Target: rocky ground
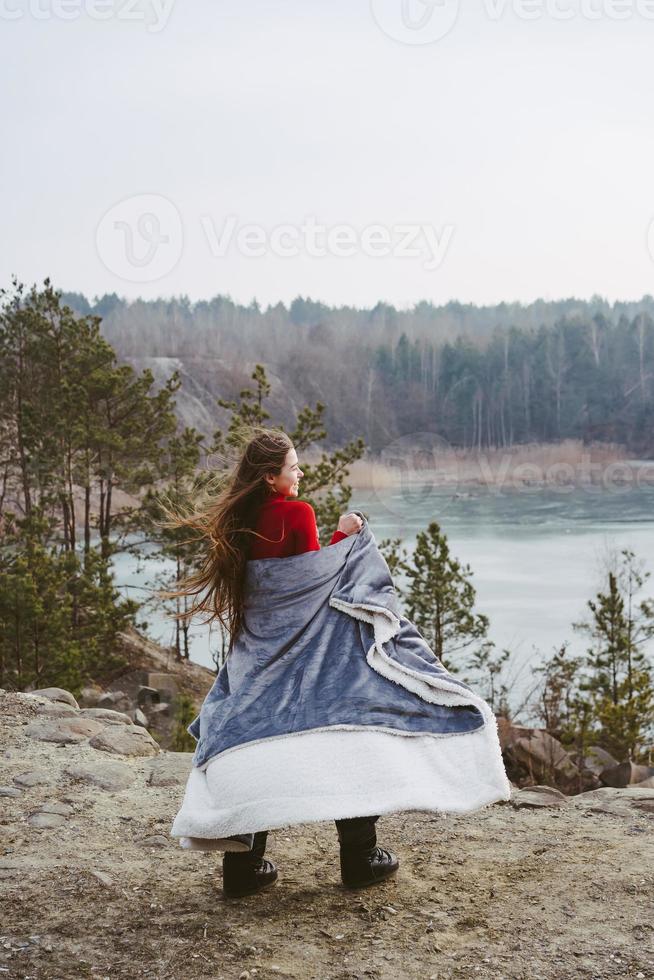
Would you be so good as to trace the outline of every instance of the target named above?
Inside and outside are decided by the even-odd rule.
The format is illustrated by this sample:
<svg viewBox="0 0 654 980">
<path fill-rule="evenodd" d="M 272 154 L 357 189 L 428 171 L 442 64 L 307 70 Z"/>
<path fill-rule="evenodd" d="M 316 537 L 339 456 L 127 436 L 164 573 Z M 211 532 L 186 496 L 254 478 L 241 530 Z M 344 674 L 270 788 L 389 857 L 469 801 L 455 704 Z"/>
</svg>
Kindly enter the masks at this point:
<svg viewBox="0 0 654 980">
<path fill-rule="evenodd" d="M 378 841 L 397 851 L 402 865 L 396 877 L 371 888 L 347 892 L 340 883 L 335 826 L 329 821 L 270 831 L 267 855 L 279 866 L 279 881 L 265 892 L 240 900 L 224 900 L 221 890 L 221 855 L 186 852 L 167 834 L 181 798 L 190 760 L 189 754 L 162 752 L 125 719 L 75 710 L 45 699 L 0 692 L 0 802 L 2 806 L 0 868 L 0 978 L 174 978 L 178 980 L 266 980 L 273 977 L 391 980 L 442 978 L 654 978 L 654 788 L 601 789 L 566 799 L 536 791 L 517 791 L 513 800 L 462 817 L 417 811 L 380 817 Z"/>
</svg>

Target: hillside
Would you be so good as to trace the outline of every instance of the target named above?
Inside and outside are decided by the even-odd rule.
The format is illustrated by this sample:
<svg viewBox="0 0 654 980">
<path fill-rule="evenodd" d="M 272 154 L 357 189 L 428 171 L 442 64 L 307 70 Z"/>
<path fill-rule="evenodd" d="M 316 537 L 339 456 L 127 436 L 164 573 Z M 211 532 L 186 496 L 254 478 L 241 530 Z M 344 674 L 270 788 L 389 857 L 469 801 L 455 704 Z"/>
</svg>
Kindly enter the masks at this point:
<svg viewBox="0 0 654 980">
<path fill-rule="evenodd" d="M 598 297 L 587 302 L 572 300 L 479 307 L 452 302 L 438 308 L 427 302 L 402 311 L 380 302 L 372 309 L 333 308 L 298 297 L 287 309 L 282 303 L 262 311 L 256 303 L 244 308 L 224 296 L 192 303 L 186 298 L 129 302 L 112 295 L 91 303 L 81 294 L 65 293 L 62 300 L 78 313 L 102 317 L 102 334 L 120 357 L 138 371 L 148 368 L 159 386 L 176 370 L 182 385 L 176 396 L 179 421 L 208 435 L 227 421 L 226 409 L 218 407 L 217 398 L 236 400 L 245 388 L 251 390 L 254 365 L 262 364 L 271 387 L 264 397 L 271 421 L 292 428 L 303 405 L 325 405 L 326 446 L 336 448 L 359 436 L 376 456 L 425 433 L 437 434 L 443 445 L 481 450 L 572 439 L 617 443 L 628 448 L 629 455 L 653 458 L 654 300 L 649 295 L 636 302 L 610 304 Z"/>
<path fill-rule="evenodd" d="M 424 980 L 428 978 L 565 978 L 654 977 L 654 930 L 651 913 L 654 896 L 654 789 L 600 789 L 545 806 L 551 795 L 517 789 L 511 801 L 463 816 L 410 811 L 381 817 L 378 841 L 396 850 L 402 864 L 396 877 L 382 884 L 353 893 L 340 887 L 336 833 L 332 821 L 272 830 L 266 854 L 279 865 L 279 880 L 269 891 L 236 902 L 222 899 L 220 854 L 187 853 L 167 834 L 183 793 L 190 754 L 161 752 L 145 733 L 132 735 L 128 750 L 143 754 L 116 752 L 130 726 L 108 715 L 35 696 L 0 692 L 2 883 L 0 970 L 3 976 L 35 980 L 95 977 L 191 980 L 260 980 L 275 977 L 340 980 Z"/>
</svg>

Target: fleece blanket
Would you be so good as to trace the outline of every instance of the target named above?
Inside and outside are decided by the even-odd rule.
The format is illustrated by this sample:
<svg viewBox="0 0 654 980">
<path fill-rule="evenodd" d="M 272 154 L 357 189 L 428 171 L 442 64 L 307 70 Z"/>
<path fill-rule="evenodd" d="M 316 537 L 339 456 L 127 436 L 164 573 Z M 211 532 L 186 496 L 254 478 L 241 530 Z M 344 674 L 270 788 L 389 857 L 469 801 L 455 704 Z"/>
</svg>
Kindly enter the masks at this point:
<svg viewBox="0 0 654 980">
<path fill-rule="evenodd" d="M 390 571 L 364 515 L 358 512 L 364 523 L 361 532 L 319 550 L 285 558 L 250 560 L 246 567 L 244 624 L 198 714 L 187 729 L 197 741 L 185 799 L 171 831 L 187 847 L 194 846 L 193 838 L 214 839 L 312 820 L 416 808 L 465 810 L 510 797 L 510 786 L 503 767 L 495 717 L 487 703 L 442 665 L 416 627 L 402 613 Z M 417 795 L 405 781 L 412 771 L 420 778 L 421 790 Z M 375 758 L 385 778 L 370 774 L 369 759 Z M 249 784 L 251 773 L 257 771 L 260 793 Z M 374 799 L 367 793 L 377 779 Z M 324 777 L 326 763 L 334 775 Z M 468 766 L 463 781 L 460 766 Z M 390 773 L 385 760 L 393 760 Z"/>
</svg>

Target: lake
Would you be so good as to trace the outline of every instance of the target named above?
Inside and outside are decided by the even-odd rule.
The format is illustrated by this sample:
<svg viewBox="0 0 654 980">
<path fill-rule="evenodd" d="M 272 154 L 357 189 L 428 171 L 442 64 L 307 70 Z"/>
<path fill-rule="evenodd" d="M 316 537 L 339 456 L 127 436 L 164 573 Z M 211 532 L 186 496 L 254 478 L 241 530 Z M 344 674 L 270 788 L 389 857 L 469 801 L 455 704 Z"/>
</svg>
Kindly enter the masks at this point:
<svg viewBox="0 0 654 980">
<path fill-rule="evenodd" d="M 517 706 L 535 681 L 531 669 L 567 640 L 572 653 L 584 652 L 588 639 L 572 630 L 572 622 L 587 617 L 587 603 L 603 585 L 602 567 L 610 550 L 629 548 L 645 561 L 647 569 L 654 574 L 654 486 L 604 489 L 600 486 L 505 489 L 494 488 L 470 489 L 459 495 L 425 483 L 411 486 L 354 491 L 349 508 L 365 512 L 378 542 L 387 537 L 400 537 L 405 547 L 412 549 L 418 533 L 436 520 L 447 535 L 452 555 L 473 568 L 473 583 L 477 591 L 477 610 L 490 618 L 490 637 L 499 649 L 508 648 L 513 652 L 511 702 Z M 133 559 L 118 556 L 116 563 L 116 581 L 135 596 L 153 575 L 152 565 L 137 573 Z M 192 628 L 192 660 L 212 667 L 211 648 L 216 646 L 218 634 L 207 627 Z M 149 616 L 148 634 L 161 642 L 171 644 L 172 628 L 160 613 Z M 654 595 L 654 576 L 647 583 L 642 595 Z"/>
</svg>

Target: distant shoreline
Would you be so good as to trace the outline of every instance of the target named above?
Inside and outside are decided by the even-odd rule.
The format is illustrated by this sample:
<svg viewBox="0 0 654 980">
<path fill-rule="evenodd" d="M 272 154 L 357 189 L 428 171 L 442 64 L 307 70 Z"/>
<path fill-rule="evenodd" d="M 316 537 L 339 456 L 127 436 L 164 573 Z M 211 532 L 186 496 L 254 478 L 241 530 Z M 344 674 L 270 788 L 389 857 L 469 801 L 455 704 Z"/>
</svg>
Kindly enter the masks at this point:
<svg viewBox="0 0 654 980">
<path fill-rule="evenodd" d="M 435 443 L 408 448 L 408 440 L 398 440 L 387 454 L 379 458 L 369 455 L 351 464 L 346 481 L 354 491 L 380 491 L 396 487 L 422 486 L 429 482 L 435 491 L 442 489 L 455 494 L 460 487 L 464 493 L 486 487 L 501 488 L 505 490 L 553 486 L 581 487 L 591 485 L 599 487 L 654 487 L 654 460 L 629 459 L 625 446 L 605 443 L 584 444 L 579 440 L 566 440 L 560 443 L 537 443 L 520 445 L 509 448 L 477 451 L 445 448 L 434 437 Z M 114 499 L 118 507 L 138 507 L 138 499 L 114 487 Z M 82 488 L 76 488 L 75 510 L 77 523 L 83 522 L 84 504 Z M 314 466 L 322 457 L 315 449 L 300 453 L 300 461 Z M 91 512 L 97 514 L 99 507 L 96 496 L 91 494 Z M 396 448 L 401 443 L 401 452 Z"/>
<path fill-rule="evenodd" d="M 654 459 L 640 460 L 630 458 L 624 445 L 598 442 L 584 445 L 581 440 L 565 440 L 559 443 L 536 443 L 480 451 L 444 448 L 436 441 L 430 447 L 423 439 L 419 445 L 410 448 L 404 440 L 399 450 L 394 447 L 379 458 L 368 456 L 350 465 L 347 481 L 354 490 L 369 490 L 431 482 L 435 488 L 451 489 L 461 486 L 469 487 L 500 486 L 519 489 L 528 486 L 615 486 L 654 487 Z"/>
</svg>

